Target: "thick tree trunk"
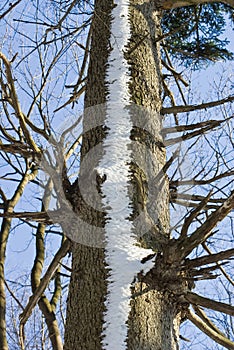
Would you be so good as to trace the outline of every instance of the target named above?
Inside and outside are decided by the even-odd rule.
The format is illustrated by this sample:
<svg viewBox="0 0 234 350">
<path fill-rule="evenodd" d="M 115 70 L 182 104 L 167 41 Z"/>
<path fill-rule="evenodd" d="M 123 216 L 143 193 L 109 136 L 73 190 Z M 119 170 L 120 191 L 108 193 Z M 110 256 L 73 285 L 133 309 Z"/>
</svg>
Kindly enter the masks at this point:
<svg viewBox="0 0 234 350">
<path fill-rule="evenodd" d="M 173 277 L 176 285 L 175 270 L 171 274 L 163 270 L 168 268 L 162 258 L 163 245 L 168 241 L 169 216 L 167 179 L 160 171 L 165 163 L 165 152 L 161 136 L 161 118 L 159 113 L 161 109 L 161 73 L 159 49 L 154 39 L 160 35 L 160 12 L 153 1 L 149 0 L 112 1 L 96 0 L 92 30 L 92 40 L 88 78 L 85 100 L 84 133 L 82 148 L 82 158 L 84 162 L 86 155 L 93 169 L 89 169 L 81 163 L 80 178 L 72 187 L 71 199 L 74 209 L 86 223 L 80 230 L 86 230 L 89 223 L 89 235 L 97 233 L 104 239 L 111 240 L 111 232 L 115 239 L 119 235 L 119 243 L 107 243 L 105 247 L 96 247 L 91 241 L 89 247 L 78 243 L 73 245 L 72 275 L 69 293 L 64 350 L 90 350 L 109 349 L 148 350 L 177 349 L 180 315 L 176 304 L 168 291 L 168 285 Z M 108 202 L 109 189 L 106 184 L 111 174 L 99 173 L 94 169 L 103 167 L 103 159 L 108 159 L 108 148 L 106 139 L 111 150 L 117 148 L 117 152 L 130 155 L 127 161 L 119 167 L 119 181 L 110 183 L 116 188 L 116 196 L 128 201 L 125 213 L 113 211 L 114 202 Z M 144 264 L 138 261 L 139 270 L 135 272 L 135 252 L 146 256 L 153 251 L 129 245 L 136 238 L 143 248 L 153 248 L 157 253 L 158 267 L 144 277 L 145 265 L 153 266 L 153 262 Z M 111 124 L 110 112 L 114 102 L 119 106 L 119 125 L 123 127 L 122 135 L 118 136 L 118 118 L 117 125 Z M 92 207 L 92 192 L 82 190 L 82 186 L 90 184 L 91 191 L 93 178 L 97 179 L 96 190 L 102 194 Z M 127 93 L 121 95 L 115 84 L 125 85 Z M 123 289 L 130 289 L 122 296 L 116 306 L 116 293 L 123 293 Z M 122 175 L 120 168 L 126 167 L 127 176 Z M 122 59 L 124 68 L 119 67 L 118 59 Z M 121 48 L 121 41 L 127 40 L 124 49 Z M 128 320 L 124 314 L 128 308 L 130 312 Z M 102 212 L 101 207 L 105 206 L 105 216 Z M 125 130 L 126 125 L 130 126 L 131 130 Z M 123 325 L 118 324 L 121 316 Z M 114 80 L 112 72 L 116 68 Z M 120 32 L 115 31 L 119 24 Z M 113 150 L 113 163 L 116 158 Z M 110 137 L 116 134 L 116 140 Z M 119 254 L 123 260 L 117 260 Z M 119 270 L 115 264 L 119 261 Z M 127 21 L 128 25 L 122 30 Z M 94 147 L 96 152 L 91 153 Z"/>
<path fill-rule="evenodd" d="M 142 116 L 135 112 L 133 124 L 137 126 L 132 131 L 132 140 L 138 141 L 134 148 L 135 152 L 133 155 L 136 160 L 133 170 L 133 192 L 137 193 L 138 200 L 134 202 L 134 213 L 144 212 L 146 217 L 146 226 L 142 225 L 142 220 L 134 220 L 135 231 L 143 244 L 161 252 L 161 245 L 169 230 L 168 183 L 164 174 L 159 175 L 161 170 L 165 163 L 165 152 L 161 138 L 161 119 L 160 115 L 161 105 L 161 69 L 159 48 L 155 43 L 154 39 L 160 35 L 160 20 L 161 14 L 152 1 L 141 1 L 131 1 L 130 12 L 131 37 L 128 58 L 131 68 L 131 80 L 130 87 L 132 102 L 145 108 Z M 155 276 L 154 286 L 140 282 L 136 283 L 132 289 L 131 311 L 128 323 L 129 330 L 128 335 L 128 350 L 150 350 L 177 349 L 180 316 L 176 307 L 168 297 L 166 291 L 160 288 L 164 271 L 160 277 Z M 144 187 L 147 182 L 147 191 L 139 190 Z M 145 230 L 150 219 L 149 231 Z M 136 166 L 141 158 L 141 167 Z"/>
</svg>

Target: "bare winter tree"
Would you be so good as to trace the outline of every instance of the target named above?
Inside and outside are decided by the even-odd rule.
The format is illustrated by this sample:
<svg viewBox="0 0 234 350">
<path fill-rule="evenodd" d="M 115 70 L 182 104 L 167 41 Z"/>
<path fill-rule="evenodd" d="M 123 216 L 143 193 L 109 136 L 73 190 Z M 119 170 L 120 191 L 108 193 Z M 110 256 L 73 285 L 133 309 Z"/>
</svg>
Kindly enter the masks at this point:
<svg viewBox="0 0 234 350">
<path fill-rule="evenodd" d="M 223 31 L 227 14 L 232 15 L 233 0 L 220 3 L 197 1 L 106 0 L 86 1 L 59 1 L 29 2 L 21 0 L 2 5 L 0 15 L 1 23 L 1 121 L 0 128 L 1 172 L 0 301 L 0 350 L 17 349 L 97 349 L 159 350 L 178 349 L 180 341 L 185 350 L 191 323 L 211 340 L 209 347 L 233 349 L 233 276 L 231 265 L 234 254 L 233 239 L 233 210 L 234 204 L 233 181 L 233 116 L 230 105 L 234 98 L 230 93 L 231 80 L 226 71 L 215 84 L 214 93 L 205 101 L 193 103 L 191 90 L 186 96 L 185 91 L 193 81 L 187 82 L 193 68 L 200 68 L 210 61 L 233 58 L 226 48 L 227 42 L 218 38 Z M 36 248 L 25 254 L 34 258 L 26 264 L 31 277 L 18 278 L 17 270 L 9 272 L 12 241 L 24 248 L 31 239 Z M 25 231 L 28 235 L 24 241 L 20 237 Z M 43 317 L 42 321 L 37 314 L 38 307 Z M 44 335 L 44 320 L 47 328 Z"/>
</svg>

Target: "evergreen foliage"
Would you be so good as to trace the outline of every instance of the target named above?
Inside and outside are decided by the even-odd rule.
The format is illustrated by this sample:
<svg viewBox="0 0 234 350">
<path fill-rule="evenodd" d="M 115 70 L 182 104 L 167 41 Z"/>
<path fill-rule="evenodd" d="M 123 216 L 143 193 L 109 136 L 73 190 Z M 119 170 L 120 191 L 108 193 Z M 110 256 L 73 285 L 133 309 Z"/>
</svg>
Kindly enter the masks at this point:
<svg viewBox="0 0 234 350">
<path fill-rule="evenodd" d="M 231 21 L 233 21 L 233 14 L 232 10 L 229 6 L 219 3 L 210 3 L 201 5 L 178 8 L 169 11 L 165 11 L 162 22 L 162 28 L 164 33 L 172 33 L 165 38 L 164 43 L 165 46 L 171 55 L 178 60 L 178 59 L 187 67 L 193 65 L 193 69 L 199 69 L 205 64 L 206 64 L 220 60 L 229 60 L 233 59 L 233 53 L 229 52 L 227 48 L 229 42 L 227 38 L 221 38 L 226 28 L 226 22 L 228 19 L 228 14 Z"/>
</svg>

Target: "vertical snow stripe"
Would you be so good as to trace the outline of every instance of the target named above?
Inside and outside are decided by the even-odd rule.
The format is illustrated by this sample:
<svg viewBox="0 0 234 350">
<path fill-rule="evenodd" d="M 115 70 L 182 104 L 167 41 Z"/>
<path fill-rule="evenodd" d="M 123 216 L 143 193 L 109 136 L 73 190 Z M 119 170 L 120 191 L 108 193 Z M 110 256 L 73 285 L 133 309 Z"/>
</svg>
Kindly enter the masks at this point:
<svg viewBox="0 0 234 350">
<path fill-rule="evenodd" d="M 130 106 L 130 96 L 128 90 L 128 83 L 130 79 L 130 72 L 128 63 L 124 57 L 124 52 L 130 38 L 129 7 L 129 0 L 116 0 L 112 14 L 113 16 L 111 30 L 111 46 L 112 50 L 109 57 L 106 80 L 108 86 L 109 94 L 107 101 L 107 112 L 105 125 L 108 127 L 108 134 L 104 142 L 104 154 L 97 169 L 101 176 L 106 175 L 106 179 L 102 186 L 103 202 L 108 218 L 105 226 L 106 238 L 106 246 L 105 248 L 106 262 L 110 271 L 108 281 L 108 291 L 106 303 L 106 312 L 104 316 L 103 341 L 103 349 L 108 350 L 122 350 L 126 349 L 126 341 L 128 329 L 127 322 L 130 309 L 130 302 L 131 292 L 130 287 L 134 277 L 142 268 L 141 259 L 153 251 L 141 248 L 136 245 L 136 240 L 132 232 L 132 222 L 128 220 L 132 211 L 130 199 L 128 193 L 128 184 L 130 180 L 130 170 L 129 163 L 131 162 L 130 139 L 130 133 L 132 128 L 132 124 L 130 116 L 126 107 Z M 150 262 L 148 268 L 153 267 Z"/>
</svg>

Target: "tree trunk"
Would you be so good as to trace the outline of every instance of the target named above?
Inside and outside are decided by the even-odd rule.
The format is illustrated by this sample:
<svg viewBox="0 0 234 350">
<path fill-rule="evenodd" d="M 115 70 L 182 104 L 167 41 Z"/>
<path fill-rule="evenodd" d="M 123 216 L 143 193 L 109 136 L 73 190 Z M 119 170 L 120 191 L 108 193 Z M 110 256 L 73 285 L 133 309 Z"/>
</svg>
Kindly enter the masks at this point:
<svg viewBox="0 0 234 350">
<path fill-rule="evenodd" d="M 112 1 L 96 0 L 92 29 L 92 37 L 86 94 L 85 98 L 84 131 L 82 147 L 82 160 L 79 178 L 72 187 L 70 199 L 74 209 L 85 223 L 78 227 L 82 236 L 87 231 L 91 237 L 97 233 L 106 244 L 95 246 L 91 240 L 89 246 L 82 245 L 78 235 L 72 250 L 72 274 L 69 292 L 64 350 L 91 350 L 108 349 L 149 350 L 178 349 L 178 338 L 180 315 L 177 304 L 173 299 L 173 293 L 168 292 L 173 283 L 173 288 L 181 288 L 176 278 L 176 271 L 171 271 L 164 260 L 162 252 L 169 239 L 168 235 L 169 229 L 168 182 L 166 176 L 160 172 L 165 164 L 165 151 L 161 135 L 161 72 L 159 48 L 154 39 L 160 35 L 160 21 L 161 13 L 156 6 L 156 2 L 149 0 Z M 153 252 L 157 252 L 154 269 L 154 261 L 146 259 L 140 260 Z M 93 197 L 96 191 L 100 196 Z M 112 197 L 115 189 L 116 198 Z M 85 160 L 88 156 L 88 166 Z"/>
<path fill-rule="evenodd" d="M 5 262 L 6 244 L 8 239 L 10 228 L 11 223 L 11 219 L 4 218 L 3 221 L 1 228 L 0 239 L 0 349 L 3 350 L 8 350 L 7 338 L 6 327 L 6 303 L 5 282 L 4 268 Z"/>
<path fill-rule="evenodd" d="M 106 268 L 104 263 L 105 257 L 103 248 L 92 247 L 92 244 L 86 246 L 78 243 L 74 243 L 72 249 L 72 271 L 67 308 L 64 350 L 87 350 L 89 349 L 98 350 L 102 349 L 101 340 L 104 310 L 105 310 L 104 303 L 106 294 L 107 276 Z M 107 62 L 110 49 L 109 41 L 110 35 L 111 10 L 113 5 L 111 1 L 97 0 L 95 4 L 94 16 L 91 27 L 92 35 L 91 48 L 85 99 L 85 110 L 83 124 L 82 155 L 82 159 L 85 159 L 85 155 L 100 142 L 101 142 L 104 136 L 104 128 L 101 126 L 104 122 L 103 118 L 105 113 L 98 113 L 99 106 L 103 106 L 106 100 L 107 92 L 107 88 L 105 80 Z M 96 211 L 85 203 L 80 196 L 80 192 L 82 185 L 86 188 L 91 184 L 93 171 L 99 160 L 98 154 L 91 160 L 89 156 L 91 171 L 86 171 L 86 166 L 81 167 L 78 181 L 73 184 L 71 201 L 74 209 L 90 227 L 89 233 L 95 235 L 96 227 L 103 226 L 103 217 L 102 213 Z M 85 235 L 87 229 L 85 225 L 83 227 L 79 227 L 79 231 L 83 230 Z M 92 108 L 93 106 L 97 106 L 96 110 Z"/>
</svg>

